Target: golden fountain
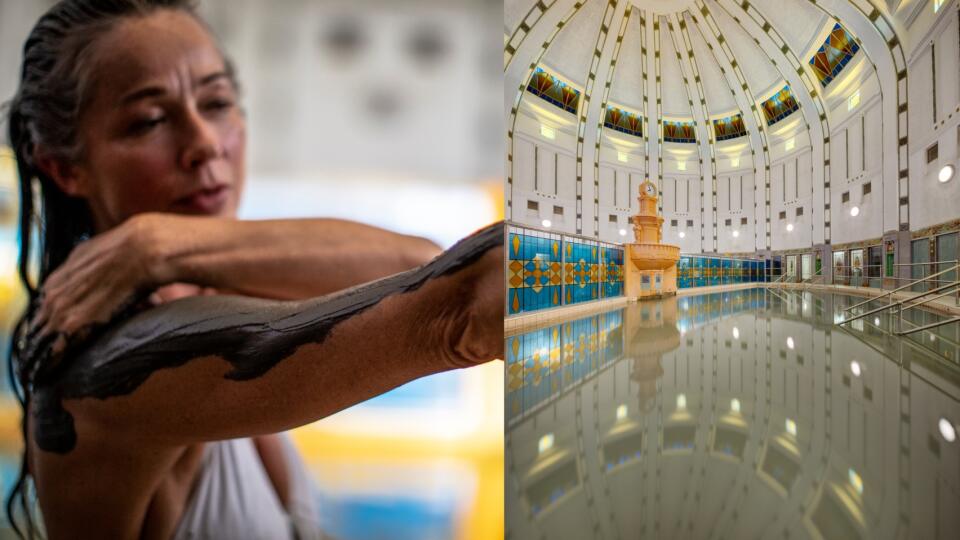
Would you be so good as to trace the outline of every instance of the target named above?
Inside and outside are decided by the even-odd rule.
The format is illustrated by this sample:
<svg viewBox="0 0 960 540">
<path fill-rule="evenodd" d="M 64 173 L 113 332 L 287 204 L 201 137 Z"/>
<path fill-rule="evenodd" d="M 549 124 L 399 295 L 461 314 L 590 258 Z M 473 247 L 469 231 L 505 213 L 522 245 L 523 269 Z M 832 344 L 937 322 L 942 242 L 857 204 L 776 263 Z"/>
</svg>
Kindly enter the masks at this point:
<svg viewBox="0 0 960 540">
<path fill-rule="evenodd" d="M 663 218 L 657 214 L 657 188 L 652 182 L 646 180 L 640 185 L 639 210 L 637 215 L 631 217 L 636 242 L 624 245 L 626 258 L 631 262 L 625 264 L 625 296 L 635 299 L 676 295 L 677 265 L 679 258 L 679 246 L 661 244 Z"/>
</svg>

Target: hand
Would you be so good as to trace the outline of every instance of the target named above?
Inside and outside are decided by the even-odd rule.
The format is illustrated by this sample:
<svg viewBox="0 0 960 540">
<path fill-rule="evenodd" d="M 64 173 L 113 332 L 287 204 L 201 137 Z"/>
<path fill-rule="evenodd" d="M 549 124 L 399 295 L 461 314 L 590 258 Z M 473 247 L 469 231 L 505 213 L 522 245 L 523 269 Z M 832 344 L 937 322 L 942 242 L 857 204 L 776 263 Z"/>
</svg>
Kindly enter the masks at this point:
<svg viewBox="0 0 960 540">
<path fill-rule="evenodd" d="M 38 343 L 53 339 L 51 352 L 55 356 L 63 351 L 68 341 L 80 340 L 94 326 L 106 323 L 135 300 L 139 293 L 145 293 L 158 285 L 149 243 L 158 235 L 151 234 L 149 228 L 160 225 L 151 215 L 144 214 L 132 217 L 117 227 L 98 235 L 74 248 L 65 262 L 50 275 L 43 285 L 38 307 L 28 329 L 30 340 Z"/>
<path fill-rule="evenodd" d="M 460 277 L 468 286 L 468 293 L 462 297 L 465 301 L 466 323 L 452 335 L 453 352 L 452 357 L 453 363 L 458 367 L 466 367 L 483 363 L 496 359 L 504 359 L 503 321 L 504 317 L 504 248 L 500 246 L 487 252 Z"/>
</svg>

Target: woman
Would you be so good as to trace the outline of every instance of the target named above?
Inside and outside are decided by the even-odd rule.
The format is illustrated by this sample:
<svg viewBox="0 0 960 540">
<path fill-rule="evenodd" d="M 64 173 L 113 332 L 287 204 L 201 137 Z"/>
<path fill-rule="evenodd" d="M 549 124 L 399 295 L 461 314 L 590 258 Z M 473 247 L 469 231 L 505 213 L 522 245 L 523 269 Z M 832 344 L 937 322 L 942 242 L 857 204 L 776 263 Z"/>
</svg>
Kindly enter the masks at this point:
<svg viewBox="0 0 960 540">
<path fill-rule="evenodd" d="M 328 220 L 240 222 L 234 219 L 244 179 L 245 128 L 232 68 L 186 0 L 62 0 L 40 19 L 25 43 L 21 85 L 10 106 L 10 134 L 21 178 L 21 277 L 30 292 L 30 307 L 17 326 L 10 364 L 23 393 L 25 454 L 21 477 L 6 509 L 19 534 L 34 535 L 33 521 L 15 522 L 15 501 L 27 510 L 25 478 L 32 475 L 49 537 L 146 538 L 189 537 L 246 538 L 316 537 L 318 533 L 303 482 L 302 462 L 279 432 L 311 422 L 421 376 L 502 357 L 502 232 L 488 227 L 422 267 L 438 250 L 429 242 L 347 222 Z M 34 178 L 43 201 L 38 283 L 30 283 L 31 228 L 34 212 Z M 391 274 L 396 276 L 329 294 Z"/>
</svg>

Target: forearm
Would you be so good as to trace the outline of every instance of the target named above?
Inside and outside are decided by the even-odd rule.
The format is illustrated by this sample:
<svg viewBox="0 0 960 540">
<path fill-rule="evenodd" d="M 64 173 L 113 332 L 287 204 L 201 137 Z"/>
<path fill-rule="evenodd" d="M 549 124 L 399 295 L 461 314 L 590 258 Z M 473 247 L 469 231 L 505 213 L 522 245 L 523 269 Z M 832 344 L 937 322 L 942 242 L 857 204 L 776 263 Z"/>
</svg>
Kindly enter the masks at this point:
<svg viewBox="0 0 960 540">
<path fill-rule="evenodd" d="M 244 221 L 180 216 L 152 216 L 159 220 L 183 220 L 181 227 L 155 227 L 149 249 L 160 282 L 188 282 L 247 295 L 279 299 L 294 299 L 318 296 L 370 281 L 424 264 L 439 253 L 439 248 L 429 240 L 400 234 L 359 223 L 333 219 L 311 219 Z M 175 232 L 188 230 L 190 235 Z"/>
<path fill-rule="evenodd" d="M 60 407 L 60 399 L 73 400 L 71 406 L 87 410 L 84 416 L 106 419 L 117 430 L 144 430 L 137 435 L 190 440 L 259 434 L 289 428 L 327 415 L 423 375 L 491 359 L 502 350 L 502 226 L 494 226 L 466 240 L 429 265 L 332 296 L 298 302 L 278 302 L 231 296 L 186 298 L 140 314 L 98 336 L 92 345 L 70 361 L 69 367 L 42 385 L 35 406 L 39 447 L 51 451 L 69 451 L 73 444 L 72 416 Z"/>
</svg>

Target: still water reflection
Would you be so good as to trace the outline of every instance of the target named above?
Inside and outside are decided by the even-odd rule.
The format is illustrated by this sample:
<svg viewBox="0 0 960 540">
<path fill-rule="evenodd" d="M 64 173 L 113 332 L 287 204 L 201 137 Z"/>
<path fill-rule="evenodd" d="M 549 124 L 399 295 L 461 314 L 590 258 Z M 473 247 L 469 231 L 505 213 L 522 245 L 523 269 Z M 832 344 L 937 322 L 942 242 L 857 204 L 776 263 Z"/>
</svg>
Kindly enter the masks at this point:
<svg viewBox="0 0 960 540">
<path fill-rule="evenodd" d="M 949 325 L 905 339 L 890 335 L 891 321 L 882 315 L 835 327 L 843 308 L 861 299 L 831 294 L 756 289 L 652 301 L 507 337 L 506 539 L 732 538 L 957 538 L 960 530 L 960 442 L 955 440 L 960 416 L 959 325 Z M 936 320 L 937 314 L 919 312 L 911 317 L 916 324 Z"/>
</svg>

